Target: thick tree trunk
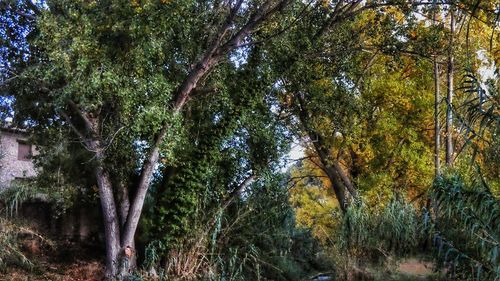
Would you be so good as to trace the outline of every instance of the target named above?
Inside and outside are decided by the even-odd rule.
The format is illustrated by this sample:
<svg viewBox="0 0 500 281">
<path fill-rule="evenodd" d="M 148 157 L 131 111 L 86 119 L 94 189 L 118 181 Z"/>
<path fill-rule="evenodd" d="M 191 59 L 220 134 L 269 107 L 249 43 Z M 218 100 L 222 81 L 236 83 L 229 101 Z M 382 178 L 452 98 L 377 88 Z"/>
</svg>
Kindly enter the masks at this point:
<svg viewBox="0 0 500 281">
<path fill-rule="evenodd" d="M 335 159 L 333 162 L 333 167 L 343 182 L 345 186 L 353 198 L 353 199 L 357 199 L 358 198 L 357 191 L 354 185 L 347 174 L 345 172 L 342 168 L 337 160 Z"/>
<path fill-rule="evenodd" d="M 118 274 L 120 253 L 120 230 L 117 210 L 114 198 L 112 186 L 109 174 L 105 169 L 103 163 L 104 157 L 102 149 L 98 148 L 96 153 L 97 163 L 95 170 L 95 174 L 99 191 L 100 199 L 104 221 L 106 252 L 106 276 L 109 278 L 113 278 Z"/>
<path fill-rule="evenodd" d="M 453 163 L 453 142 L 452 138 L 453 124 L 453 113 L 452 108 L 453 94 L 454 80 L 453 82 L 454 70 L 453 45 L 454 27 L 455 23 L 454 14 L 454 7 L 452 4 L 450 7 L 450 28 L 448 56 L 447 86 L 447 103 L 446 126 L 446 165 L 450 167 Z"/>
<path fill-rule="evenodd" d="M 317 141 L 313 143 L 316 151 L 318 155 L 323 166 L 324 170 L 328 177 L 332 185 L 332 188 L 337 198 L 340 207 L 343 212 L 346 212 L 348 204 L 346 196 L 346 188 L 340 176 L 332 165 L 329 165 L 328 160 L 328 151 Z"/>
<path fill-rule="evenodd" d="M 129 192 L 126 184 L 121 181 L 118 181 L 116 193 L 117 193 L 118 208 L 118 212 L 120 221 L 120 226 L 122 230 L 124 229 L 129 212 L 130 206 Z M 120 268 L 120 273 L 119 273 L 121 277 L 128 276 L 130 272 L 136 269 L 137 265 L 137 259 L 135 255 L 128 257 L 125 255 L 121 261 Z M 130 246 L 131 250 L 135 249 L 135 245 L 134 240 Z M 121 241 L 122 250 L 123 248 L 123 241 Z"/>
</svg>

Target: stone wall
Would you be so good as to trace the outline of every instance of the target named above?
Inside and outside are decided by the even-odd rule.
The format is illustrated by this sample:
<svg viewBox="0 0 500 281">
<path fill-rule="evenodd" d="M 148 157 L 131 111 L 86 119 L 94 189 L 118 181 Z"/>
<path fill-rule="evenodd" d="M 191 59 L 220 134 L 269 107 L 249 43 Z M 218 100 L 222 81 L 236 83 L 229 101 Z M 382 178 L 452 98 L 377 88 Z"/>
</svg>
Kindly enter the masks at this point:
<svg viewBox="0 0 500 281">
<path fill-rule="evenodd" d="M 3 188 L 9 187 L 12 181 L 16 179 L 33 177 L 36 176 L 36 170 L 32 161 L 18 160 L 18 155 L 19 141 L 27 141 L 27 134 L 20 131 L 9 129 L 0 129 L 0 189 Z M 32 148 L 33 154 L 36 155 L 36 150 Z"/>
</svg>

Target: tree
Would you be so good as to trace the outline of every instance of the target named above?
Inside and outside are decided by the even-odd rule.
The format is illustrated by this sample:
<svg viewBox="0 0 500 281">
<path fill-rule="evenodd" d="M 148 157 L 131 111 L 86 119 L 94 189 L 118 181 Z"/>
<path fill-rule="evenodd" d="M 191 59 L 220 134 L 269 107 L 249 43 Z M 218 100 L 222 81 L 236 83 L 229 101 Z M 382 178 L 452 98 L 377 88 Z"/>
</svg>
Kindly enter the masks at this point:
<svg viewBox="0 0 500 281">
<path fill-rule="evenodd" d="M 172 3 L 167 2 L 103 1 L 61 1 L 46 1 L 46 7 L 36 19 L 37 37 L 29 43 L 36 48 L 38 53 L 31 53 L 33 62 L 13 81 L 9 81 L 10 93 L 15 95 L 18 118 L 30 118 L 40 134 L 54 132 L 54 127 L 60 127 L 60 137 L 79 141 L 88 152 L 88 157 L 92 162 L 93 177 L 97 183 L 104 219 L 107 259 L 107 276 L 116 276 L 121 266 L 124 272 L 128 270 L 124 249 L 134 245 L 134 238 L 146 195 L 160 158 L 169 159 L 168 152 L 177 142 L 181 129 L 182 113 L 187 102 L 204 87 L 203 83 L 218 64 L 223 63 L 231 53 L 242 45 L 260 39 L 252 34 L 266 21 L 277 21 L 278 14 L 289 5 L 289 1 L 244 2 L 204 4 L 194 2 Z M 38 105 L 37 110 L 25 111 L 34 105 Z M 201 38 L 197 44 L 192 38 Z"/>
<path fill-rule="evenodd" d="M 284 103 L 293 118 L 291 122 L 292 129 L 310 145 L 312 154 L 307 156 L 314 158 L 319 169 L 323 170 L 330 182 L 341 209 L 345 211 L 352 201 L 357 200 L 358 194 L 356 179 L 358 171 L 356 162 L 364 160 L 358 158 L 352 142 L 362 116 L 363 102 L 359 95 L 367 76 L 367 72 L 381 53 L 394 53 L 394 48 L 403 45 L 401 41 L 396 39 L 408 26 L 397 26 L 397 20 L 405 17 L 398 7 L 382 8 L 364 6 L 360 4 L 351 9 L 358 17 L 349 18 L 351 14 L 337 15 L 334 12 L 330 19 L 335 24 L 319 27 L 317 32 L 308 30 L 315 27 L 305 27 L 301 34 L 313 34 L 309 37 L 305 36 L 294 39 L 296 49 L 309 48 L 302 57 L 291 59 L 284 54 L 291 54 L 295 56 L 298 51 L 292 52 L 288 51 L 277 55 L 276 66 L 282 74 L 280 78 Z M 337 3 L 339 12 L 343 3 Z M 362 51 L 369 52 L 365 57 Z M 295 64 L 285 65 L 291 61 Z M 408 25 L 413 25 L 410 19 Z M 312 36 L 318 33 L 322 36 Z"/>
<path fill-rule="evenodd" d="M 293 98 L 283 100 L 295 102 L 293 109 L 296 120 L 301 120 L 302 129 L 310 146 L 315 148 L 317 164 L 330 178 L 339 200 L 344 202 L 343 182 L 352 182 L 359 187 L 368 183 L 373 187 L 391 182 L 391 186 L 405 190 L 408 194 L 421 198 L 431 181 L 428 168 L 428 148 L 433 145 L 427 133 L 432 125 L 428 109 L 429 89 L 439 87 L 438 72 L 433 85 L 429 83 L 428 63 L 433 56 L 442 56 L 450 45 L 442 39 L 450 37 L 442 25 L 427 27 L 426 22 L 433 20 L 415 17 L 416 13 L 424 17 L 427 10 L 438 6 L 427 2 L 421 6 L 390 5 L 379 9 L 368 9 L 353 21 L 359 28 L 355 28 L 343 22 L 337 23 L 335 36 L 321 50 L 321 39 L 317 44 L 297 69 L 280 72 L 286 73 L 287 79 L 283 79 L 286 90 L 284 94 Z M 475 8 L 469 3 L 461 2 L 457 6 L 466 14 L 479 14 L 491 8 L 482 4 Z M 367 174 L 382 176 L 388 169 L 392 169 L 385 181 L 370 179 Z M 327 170 L 328 166 L 335 166 L 335 162 L 342 163 L 337 173 Z M 434 142 L 435 164 L 439 159 L 438 142 Z M 439 111 L 440 97 L 434 97 L 435 113 Z M 334 133 L 341 133 L 345 141 L 335 141 Z M 357 64 L 365 67 L 357 68 L 353 62 L 357 59 L 361 61 Z M 385 65 L 378 65 L 379 56 L 383 58 Z M 343 171 L 348 181 L 339 180 Z M 347 38 L 348 42 L 341 42 L 345 31 Z M 367 162 L 375 165 L 363 170 Z M 360 50 L 371 53 L 365 56 L 361 55 Z M 358 92 L 366 98 L 359 100 Z M 435 137 L 440 136 L 434 127 Z M 413 99 L 404 95 L 413 94 Z M 440 121 L 437 113 L 434 119 Z M 355 135 L 357 129 L 362 134 Z M 394 138 L 401 139 L 393 143 Z M 303 43 L 301 47 L 309 45 Z M 377 76 L 385 78 L 379 80 Z M 315 34 L 309 31 L 304 33 Z"/>
<path fill-rule="evenodd" d="M 230 64 L 221 67 L 213 79 L 217 81 L 218 92 L 217 96 L 204 96 L 192 101 L 187 107 L 183 125 L 184 130 L 182 143 L 189 143 L 189 147 L 181 146 L 175 148 L 176 161 L 170 161 L 154 186 L 154 213 L 150 218 L 150 223 L 155 232 L 151 240 L 161 240 L 168 249 L 176 246 L 177 241 L 184 241 L 191 238 L 191 230 L 195 225 L 192 216 L 196 210 L 202 208 L 206 219 L 199 224 L 207 223 L 206 232 L 212 231 L 217 217 L 221 214 L 231 212 L 232 206 L 241 201 L 242 194 L 250 192 L 254 182 L 259 181 L 267 175 L 278 175 L 279 160 L 289 148 L 289 139 L 287 129 L 277 115 L 272 112 L 273 101 L 271 76 L 268 69 L 261 66 L 265 56 L 258 46 L 248 52 L 247 60 L 238 66 Z"/>
<path fill-rule="evenodd" d="M 441 173 L 440 168 L 441 164 L 440 163 L 441 139 L 439 113 L 439 106 L 441 102 L 440 91 L 440 75 L 439 70 L 438 57 L 436 53 L 433 58 L 434 80 L 434 140 L 435 144 L 434 152 L 435 174 L 437 177 Z M 436 20 L 437 18 L 436 11 L 434 11 L 433 18 L 433 25 L 436 25 Z"/>
<path fill-rule="evenodd" d="M 447 59 L 447 78 L 446 115 L 446 165 L 451 166 L 453 162 L 453 121 L 453 109 L 454 73 L 454 61 L 453 48 L 455 28 L 455 8 L 452 2 L 450 6 L 449 15 L 450 13 L 450 29 L 448 50 Z"/>
</svg>

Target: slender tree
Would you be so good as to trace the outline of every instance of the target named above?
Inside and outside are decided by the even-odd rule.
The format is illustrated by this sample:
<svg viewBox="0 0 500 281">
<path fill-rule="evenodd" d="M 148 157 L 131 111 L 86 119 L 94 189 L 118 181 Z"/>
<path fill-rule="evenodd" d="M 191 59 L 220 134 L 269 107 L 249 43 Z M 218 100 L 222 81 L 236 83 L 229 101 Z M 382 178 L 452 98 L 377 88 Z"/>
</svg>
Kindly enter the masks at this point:
<svg viewBox="0 0 500 281">
<path fill-rule="evenodd" d="M 437 54 L 434 54 L 433 59 L 434 83 L 434 142 L 435 140 L 434 154 L 435 174 L 436 176 L 440 175 L 440 150 L 441 142 L 440 129 L 439 110 L 441 101 L 440 92 L 440 86 L 439 69 L 438 58 Z M 436 23 L 437 14 L 434 11 L 433 20 L 434 26 Z"/>
<path fill-rule="evenodd" d="M 453 106 L 454 84 L 453 78 L 454 74 L 454 65 L 453 46 L 454 42 L 455 22 L 455 14 L 453 2 L 450 6 L 450 24 L 449 41 L 447 59 L 447 86 L 446 109 L 446 165 L 450 167 L 453 163 Z"/>
</svg>

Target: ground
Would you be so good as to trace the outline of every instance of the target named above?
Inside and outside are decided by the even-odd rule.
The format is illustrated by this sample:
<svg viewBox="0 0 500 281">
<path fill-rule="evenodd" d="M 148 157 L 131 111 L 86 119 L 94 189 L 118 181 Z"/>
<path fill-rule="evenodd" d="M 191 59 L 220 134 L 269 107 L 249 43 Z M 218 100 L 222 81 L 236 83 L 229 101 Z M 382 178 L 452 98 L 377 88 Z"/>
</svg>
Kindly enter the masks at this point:
<svg viewBox="0 0 500 281">
<path fill-rule="evenodd" d="M 94 257 L 99 256 L 103 256 L 103 249 L 93 245 L 83 245 L 80 243 L 65 241 L 58 241 L 53 246 L 41 245 L 38 239 L 25 239 L 22 243 L 23 250 L 33 263 L 32 271 L 21 267 L 11 267 L 4 272 L 0 272 L 0 280 L 11 281 L 97 281 L 104 280 L 104 268 L 103 261 Z M 432 262 L 423 260 L 419 258 L 410 258 L 397 262 L 397 266 L 390 272 L 386 268 L 374 266 L 369 266 L 362 270 L 357 268 L 360 274 L 352 274 L 360 280 L 395 281 L 431 281 L 440 280 L 437 273 L 433 272 L 433 266 Z M 316 280 L 332 280 L 329 274 L 324 274 L 324 276 L 316 276 Z"/>
<path fill-rule="evenodd" d="M 84 246 L 79 243 L 64 241 L 58 241 L 54 247 L 44 245 L 40 245 L 38 239 L 27 239 L 23 241 L 23 250 L 33 263 L 31 271 L 27 268 L 11 266 L 5 271 L 0 273 L 0 280 L 11 281 L 94 281 L 99 281 L 104 280 L 104 270 L 103 261 L 95 258 L 95 256 L 101 256 L 102 249 L 94 246 Z"/>
</svg>

